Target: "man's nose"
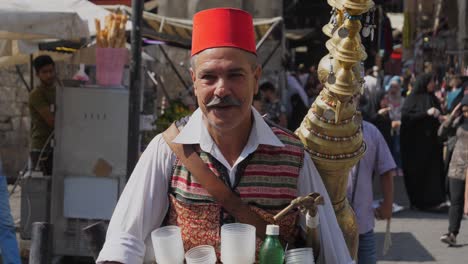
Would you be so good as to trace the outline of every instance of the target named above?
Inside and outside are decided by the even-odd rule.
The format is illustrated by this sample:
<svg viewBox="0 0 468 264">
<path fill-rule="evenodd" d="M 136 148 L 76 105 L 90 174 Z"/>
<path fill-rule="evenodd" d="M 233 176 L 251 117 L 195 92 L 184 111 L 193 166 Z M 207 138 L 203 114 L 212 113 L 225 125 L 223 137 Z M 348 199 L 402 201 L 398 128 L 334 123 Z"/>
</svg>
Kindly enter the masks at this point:
<svg viewBox="0 0 468 264">
<path fill-rule="evenodd" d="M 230 90 L 227 83 L 223 78 L 219 78 L 217 84 L 216 82 L 216 87 L 214 93 L 214 95 L 219 96 L 217 97 L 222 98 L 226 96 L 230 95 Z"/>
</svg>

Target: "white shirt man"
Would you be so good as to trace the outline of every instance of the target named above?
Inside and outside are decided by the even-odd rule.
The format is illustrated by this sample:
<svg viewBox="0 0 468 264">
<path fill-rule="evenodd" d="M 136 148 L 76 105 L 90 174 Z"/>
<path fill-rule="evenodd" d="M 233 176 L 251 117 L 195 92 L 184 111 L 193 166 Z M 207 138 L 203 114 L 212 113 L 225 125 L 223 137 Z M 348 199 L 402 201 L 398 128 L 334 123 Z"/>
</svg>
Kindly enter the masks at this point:
<svg viewBox="0 0 468 264">
<path fill-rule="evenodd" d="M 262 145 L 281 147 L 283 144 L 252 106 L 253 97 L 258 91 L 258 82 L 262 72 L 256 61 L 252 18 L 248 13 L 237 9 L 221 8 L 201 11 L 194 18 L 194 33 L 192 48 L 192 79 L 194 83 L 194 91 L 200 108 L 195 111 L 180 133 L 172 142 L 180 144 L 194 144 L 220 162 L 227 171 L 232 183 L 239 164 Z M 175 162 L 175 156 L 160 134 L 150 144 L 141 157 L 122 194 L 112 217 L 107 234 L 106 241 L 97 261 L 99 263 L 143 263 L 146 253 L 151 254 L 150 232 L 161 226 L 168 212 L 168 190 L 172 169 Z M 322 181 L 308 154 L 304 152 L 303 162 L 297 180 L 297 196 L 306 195 L 312 192 L 318 192 L 324 196 L 325 205 L 319 208 L 321 249 L 318 263 L 350 263 L 351 259 L 328 196 Z M 232 28 L 246 27 L 246 32 Z M 304 229 L 305 216 L 301 220 Z M 230 36 L 225 39 L 219 40 L 227 34 Z M 199 33 L 204 29 L 210 29 L 203 33 Z M 208 42 L 207 38 L 216 38 Z M 246 34 L 249 41 L 245 43 Z M 227 23 L 227 27 L 219 24 Z"/>
</svg>

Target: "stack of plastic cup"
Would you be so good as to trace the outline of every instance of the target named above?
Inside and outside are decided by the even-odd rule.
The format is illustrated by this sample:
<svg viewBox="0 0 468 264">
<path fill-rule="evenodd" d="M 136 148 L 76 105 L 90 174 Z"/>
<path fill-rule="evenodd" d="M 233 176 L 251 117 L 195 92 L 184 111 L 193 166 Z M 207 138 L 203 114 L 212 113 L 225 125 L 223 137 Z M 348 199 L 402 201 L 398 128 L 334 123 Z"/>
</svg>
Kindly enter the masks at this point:
<svg viewBox="0 0 468 264">
<path fill-rule="evenodd" d="M 256 231 L 254 226 L 246 224 L 235 223 L 233 224 L 227 224 L 222 226 L 221 231 L 221 260 L 223 264 L 251 264 L 255 262 L 256 239 L 255 232 Z"/>
<path fill-rule="evenodd" d="M 202 245 L 193 248 L 188 251 L 185 255 L 186 263 L 189 264 L 216 264 L 217 259 L 216 256 L 215 251 L 213 247 L 209 245 Z"/>
<path fill-rule="evenodd" d="M 311 264 L 315 263 L 314 260 L 313 249 L 311 248 L 298 248 L 296 249 L 288 250 L 285 256 L 286 264 Z"/>
<path fill-rule="evenodd" d="M 180 228 L 176 226 L 165 226 L 155 230 L 151 233 L 151 237 L 154 249 L 156 260 L 158 264 L 184 264 L 184 251 Z"/>
</svg>

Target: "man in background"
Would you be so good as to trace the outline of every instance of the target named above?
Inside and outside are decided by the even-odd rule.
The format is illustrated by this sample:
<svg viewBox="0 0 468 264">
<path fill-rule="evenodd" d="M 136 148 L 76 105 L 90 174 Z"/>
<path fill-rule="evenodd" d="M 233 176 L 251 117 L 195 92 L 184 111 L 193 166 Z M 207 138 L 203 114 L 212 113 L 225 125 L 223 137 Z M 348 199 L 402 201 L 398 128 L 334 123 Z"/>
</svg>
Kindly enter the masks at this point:
<svg viewBox="0 0 468 264">
<path fill-rule="evenodd" d="M 260 90 L 265 102 L 263 106 L 264 110 L 267 115 L 267 117 L 275 123 L 283 127 L 287 128 L 287 121 L 286 110 L 285 106 L 281 103 L 279 98 L 276 92 L 275 86 L 270 82 L 266 82 L 260 85 Z"/>
<path fill-rule="evenodd" d="M 54 128 L 54 118 L 55 96 L 56 89 L 55 86 L 56 79 L 55 64 L 51 57 L 46 55 L 43 55 L 38 57 L 33 61 L 36 74 L 40 81 L 40 84 L 29 94 L 29 107 L 31 118 L 31 150 L 30 154 L 32 166 L 32 169 L 41 171 L 46 175 L 51 175 L 52 171 L 52 156 L 53 152 L 51 147 L 50 142 Z"/>
<path fill-rule="evenodd" d="M 367 146 L 367 150 L 357 165 L 351 170 L 348 183 L 347 196 L 356 214 L 359 234 L 358 264 L 375 264 L 377 260 L 376 255 L 376 249 L 374 233 L 374 217 L 380 220 L 386 219 L 390 219 L 392 215 L 393 195 L 393 178 L 396 173 L 396 165 L 391 153 L 383 137 L 377 128 L 367 121 L 363 121 L 362 126 L 363 138 Z M 383 199 L 378 208 L 374 209 L 372 205 L 373 201 L 373 175 L 376 174 L 380 176 L 381 187 L 383 195 Z"/>
</svg>

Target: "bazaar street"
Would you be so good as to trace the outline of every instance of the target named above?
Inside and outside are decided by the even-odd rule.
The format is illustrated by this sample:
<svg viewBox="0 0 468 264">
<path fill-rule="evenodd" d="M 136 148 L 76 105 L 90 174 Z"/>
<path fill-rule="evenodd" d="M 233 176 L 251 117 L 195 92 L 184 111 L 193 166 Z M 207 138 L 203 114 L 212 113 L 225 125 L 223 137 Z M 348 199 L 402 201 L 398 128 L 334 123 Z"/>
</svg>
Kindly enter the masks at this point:
<svg viewBox="0 0 468 264">
<path fill-rule="evenodd" d="M 468 233 L 462 231 L 456 239 L 460 247 L 450 247 L 440 242 L 439 237 L 443 234 L 447 232 L 448 221 L 448 217 L 447 213 L 439 214 L 413 211 L 407 209 L 394 214 L 391 224 L 392 236 L 392 246 L 386 256 L 382 256 L 383 243 L 385 234 L 386 222 L 382 221 L 377 221 L 375 230 L 376 234 L 377 245 L 378 263 L 386 264 L 395 263 L 428 263 L 461 264 L 467 263 L 468 249 Z M 402 177 L 395 177 L 395 202 L 406 207 L 408 206 L 408 202 Z M 462 222 L 462 229 L 466 224 L 466 218 Z"/>
</svg>

